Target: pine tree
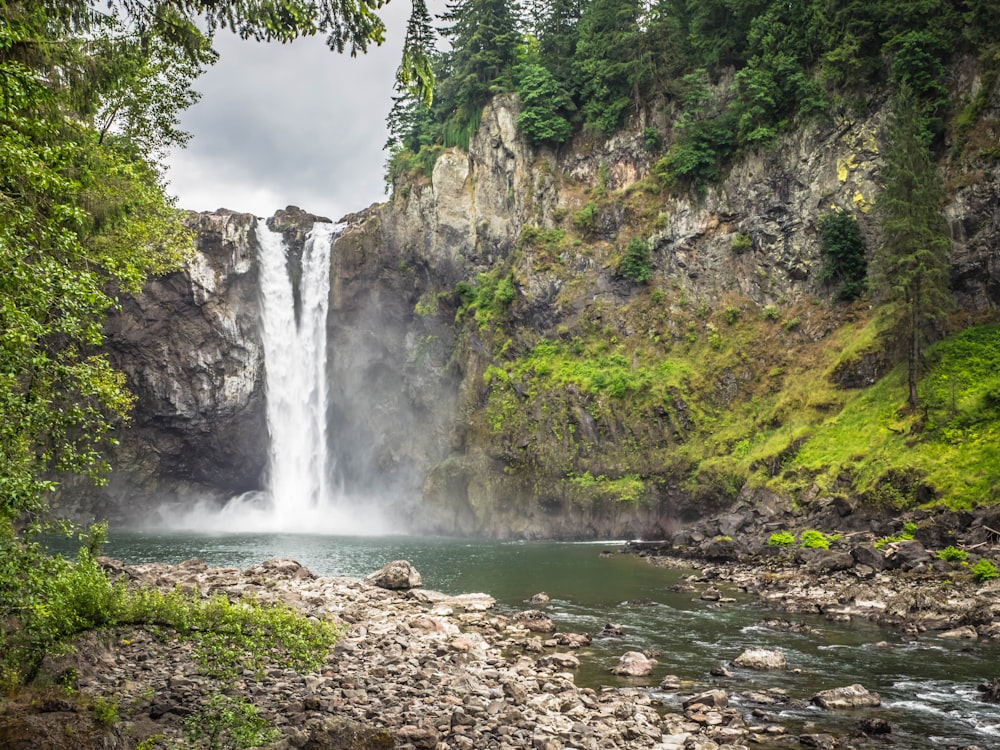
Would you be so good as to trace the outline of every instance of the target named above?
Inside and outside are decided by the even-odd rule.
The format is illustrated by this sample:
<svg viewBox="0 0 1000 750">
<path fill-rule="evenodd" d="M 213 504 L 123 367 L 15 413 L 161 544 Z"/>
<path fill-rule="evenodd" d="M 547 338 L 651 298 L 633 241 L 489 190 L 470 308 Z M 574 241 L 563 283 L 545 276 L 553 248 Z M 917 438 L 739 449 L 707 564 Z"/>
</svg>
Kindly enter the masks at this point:
<svg viewBox="0 0 1000 750">
<path fill-rule="evenodd" d="M 441 32 L 451 40 L 452 48 L 447 57 L 448 78 L 443 80 L 438 94 L 440 108 L 450 114 L 444 128 L 444 145 L 467 145 L 468 139 L 478 123 L 483 107 L 495 92 L 512 89 L 511 73 L 514 63 L 519 36 L 516 25 L 517 4 L 491 0 L 458 0 L 447 5 L 447 12 L 439 18 L 451 24 Z"/>
<path fill-rule="evenodd" d="M 908 403 L 915 407 L 918 403 L 917 383 L 923 362 L 923 351 L 938 322 L 946 313 L 952 301 L 950 292 L 948 257 L 950 246 L 948 228 L 941 211 L 944 196 L 942 181 L 932 159 L 920 105 L 910 90 L 904 87 L 898 95 L 888 124 L 886 153 L 882 175 L 883 187 L 876 204 L 881 223 L 881 239 L 875 259 L 875 270 L 879 290 L 894 318 L 896 335 L 906 351 L 908 374 Z"/>
</svg>

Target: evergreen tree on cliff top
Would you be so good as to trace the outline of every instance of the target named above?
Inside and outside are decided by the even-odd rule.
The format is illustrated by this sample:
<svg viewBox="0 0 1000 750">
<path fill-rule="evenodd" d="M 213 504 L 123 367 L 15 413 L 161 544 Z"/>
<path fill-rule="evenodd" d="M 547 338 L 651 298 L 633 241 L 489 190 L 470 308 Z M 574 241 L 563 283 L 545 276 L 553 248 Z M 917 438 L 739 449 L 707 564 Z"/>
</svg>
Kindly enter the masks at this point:
<svg viewBox="0 0 1000 750">
<path fill-rule="evenodd" d="M 950 248 L 948 228 L 942 214 L 944 196 L 942 182 L 932 158 L 920 105 L 910 89 L 904 87 L 897 97 L 888 125 L 885 158 L 882 174 L 883 190 L 878 196 L 876 206 L 881 223 L 881 238 L 874 260 L 878 292 L 886 303 L 894 324 L 895 336 L 906 352 L 908 380 L 908 403 L 915 407 L 918 403 L 917 383 L 922 369 L 924 348 L 952 303 L 950 289 L 948 255 Z"/>
<path fill-rule="evenodd" d="M 437 94 L 442 110 L 446 112 L 443 141 L 445 146 L 456 145 L 467 146 L 469 138 L 479 123 L 482 110 L 493 94 L 512 89 L 511 75 L 520 38 L 517 28 L 517 4 L 498 0 L 458 0 L 447 5 L 447 11 L 440 19 L 450 24 L 441 33 L 451 41 L 452 47 L 447 56 L 446 67 L 449 75 L 442 82 Z"/>
</svg>

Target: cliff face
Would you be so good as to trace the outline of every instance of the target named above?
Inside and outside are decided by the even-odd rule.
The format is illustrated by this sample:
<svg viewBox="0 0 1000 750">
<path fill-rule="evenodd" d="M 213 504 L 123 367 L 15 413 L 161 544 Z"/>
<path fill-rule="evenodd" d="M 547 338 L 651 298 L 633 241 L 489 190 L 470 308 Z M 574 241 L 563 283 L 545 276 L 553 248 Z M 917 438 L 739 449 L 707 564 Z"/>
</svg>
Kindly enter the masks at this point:
<svg viewBox="0 0 1000 750">
<path fill-rule="evenodd" d="M 124 372 L 137 401 L 130 424 L 120 431 L 120 444 L 112 457 L 108 486 L 98 490 L 78 482 L 65 483 L 57 504 L 76 518 L 105 517 L 124 522 L 146 519 L 161 502 L 169 503 L 179 498 L 209 499 L 227 497 L 260 487 L 268 453 L 263 374 L 263 352 L 260 336 L 254 216 L 222 211 L 192 216 L 189 223 L 198 235 L 198 251 L 183 271 L 151 280 L 140 297 L 123 299 L 121 311 L 110 316 L 106 324 L 106 342 L 113 364 Z"/>
<path fill-rule="evenodd" d="M 642 129 L 654 125 L 669 136 L 669 113 L 648 116 L 605 143 L 583 137 L 558 152 L 530 149 L 516 132 L 517 101 L 499 96 L 488 109 L 467 153 L 451 149 L 440 156 L 430 177 L 398 183 L 393 200 L 349 216 L 332 254 L 328 360 L 332 446 L 344 490 L 358 502 L 390 503 L 408 528 L 445 533 L 506 536 L 613 537 L 667 534 L 675 523 L 730 503 L 741 489 L 721 462 L 735 447 L 719 441 L 700 470 L 688 453 L 690 435 L 709 432 L 731 405 L 788 385 L 786 370 L 864 311 L 835 304 L 822 279 L 817 224 L 834 207 L 852 211 L 872 247 L 876 228 L 870 213 L 878 189 L 884 102 L 874 102 L 866 115 L 842 113 L 806 124 L 767 151 L 743 156 L 722 182 L 699 195 L 655 190 L 649 176 L 656 158 L 643 147 Z M 131 497 L 225 497 L 261 487 L 267 458 L 253 226 L 248 215 L 220 212 L 194 218 L 200 253 L 184 272 L 157 280 L 108 323 L 109 346 L 139 398 L 133 425 L 125 435 L 109 490 L 77 501 L 78 509 L 116 517 L 134 516 Z M 1000 305 L 1000 176 L 988 148 L 974 150 L 1000 118 L 1000 92 L 994 91 L 980 128 L 945 166 L 956 300 L 970 320 L 994 315 Z M 701 403 L 680 380 L 637 405 L 570 378 L 539 389 L 552 364 L 524 359 L 542 340 L 634 373 L 672 350 L 734 351 L 699 384 Z M 885 353 L 870 349 L 846 364 L 835 375 L 845 388 L 871 382 L 886 370 Z M 618 271 L 624 249 L 634 237 L 648 241 L 653 279 L 648 286 L 635 285 Z M 302 242 L 304 212 L 279 212 L 274 222 L 294 244 Z M 513 291 L 510 300 L 485 294 L 504 279 Z M 757 329 L 754 338 L 739 338 L 737 320 Z M 970 74 L 955 84 L 972 92 L 979 82 Z M 791 447 L 772 459 L 779 468 Z"/>
</svg>

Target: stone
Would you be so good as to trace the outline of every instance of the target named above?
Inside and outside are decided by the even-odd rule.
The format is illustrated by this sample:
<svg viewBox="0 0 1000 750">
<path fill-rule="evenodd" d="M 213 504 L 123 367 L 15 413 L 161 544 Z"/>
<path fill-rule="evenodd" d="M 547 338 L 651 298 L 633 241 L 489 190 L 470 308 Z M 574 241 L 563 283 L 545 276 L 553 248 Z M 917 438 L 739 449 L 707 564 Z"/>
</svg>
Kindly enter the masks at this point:
<svg viewBox="0 0 1000 750">
<path fill-rule="evenodd" d="M 408 561 L 402 560 L 396 560 L 385 564 L 382 568 L 370 574 L 365 578 L 366 582 L 384 589 L 395 590 L 407 590 L 422 586 L 422 577 Z"/>
<path fill-rule="evenodd" d="M 693 706 L 698 705 L 708 708 L 724 708 L 728 707 L 728 695 L 725 690 L 715 689 L 694 695 L 682 703 L 682 708 L 687 709 Z"/>
<path fill-rule="evenodd" d="M 978 640 L 979 636 L 975 628 L 971 626 L 963 626 L 938 633 L 938 637 L 950 639 L 967 640 Z"/>
<path fill-rule="evenodd" d="M 875 571 L 879 571 L 885 568 L 886 564 L 885 556 L 883 552 L 877 549 L 871 544 L 865 544 L 852 547 L 850 553 L 857 564 L 867 566 Z"/>
<path fill-rule="evenodd" d="M 580 665 L 580 659 L 571 654 L 557 652 L 545 656 L 538 660 L 537 664 L 542 667 L 554 667 L 560 669 L 577 669 Z"/>
<path fill-rule="evenodd" d="M 849 686 L 836 688 L 818 692 L 810 698 L 810 702 L 828 710 L 837 710 L 879 706 L 881 702 L 879 694 L 869 691 L 860 684 L 854 684 Z"/>
<path fill-rule="evenodd" d="M 620 657 L 617 665 L 611 670 L 613 674 L 627 676 L 641 677 L 648 676 L 656 663 L 656 660 L 650 659 L 640 652 L 631 651 L 625 653 Z"/>
<path fill-rule="evenodd" d="M 747 649 L 732 661 L 733 666 L 742 668 L 758 670 L 774 670 L 785 669 L 787 665 L 786 657 L 782 651 L 763 649 Z"/>
<path fill-rule="evenodd" d="M 874 717 L 863 719 L 859 724 L 859 728 L 865 735 L 882 735 L 892 733 L 892 727 L 890 722 L 882 718 Z"/>
<path fill-rule="evenodd" d="M 550 602 L 550 596 L 544 592 L 540 592 L 533 595 L 528 601 L 528 603 L 535 604 L 546 604 Z"/>
</svg>

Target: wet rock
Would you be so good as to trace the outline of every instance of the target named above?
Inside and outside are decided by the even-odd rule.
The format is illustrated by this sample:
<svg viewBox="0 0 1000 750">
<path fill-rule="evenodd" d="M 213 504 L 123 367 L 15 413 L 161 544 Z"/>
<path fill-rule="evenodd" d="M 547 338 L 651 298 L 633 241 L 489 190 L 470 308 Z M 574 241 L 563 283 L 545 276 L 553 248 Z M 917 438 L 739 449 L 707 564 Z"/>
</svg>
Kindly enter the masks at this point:
<svg viewBox="0 0 1000 750">
<path fill-rule="evenodd" d="M 888 720 L 877 718 L 867 718 L 861 721 L 859 725 L 860 731 L 867 735 L 879 735 L 890 734 L 893 728 Z"/>
<path fill-rule="evenodd" d="M 580 659 L 573 655 L 568 653 L 560 653 L 556 652 L 545 656 L 538 660 L 537 664 L 542 667 L 553 667 L 559 669 L 577 669 L 580 665 Z"/>
<path fill-rule="evenodd" d="M 648 658 L 640 652 L 630 651 L 621 656 L 617 665 L 611 670 L 613 674 L 619 675 L 641 677 L 649 675 L 657 661 Z"/>
<path fill-rule="evenodd" d="M 388 563 L 365 578 L 365 581 L 381 588 L 392 590 L 405 590 L 423 586 L 422 578 L 418 571 L 406 560 L 396 560 Z"/>
<path fill-rule="evenodd" d="M 837 710 L 879 706 L 881 703 L 879 694 L 869 691 L 860 684 L 854 684 L 849 686 L 836 688 L 819 692 L 810 698 L 810 702 L 828 710 Z"/>
<path fill-rule="evenodd" d="M 685 710 L 698 705 L 708 708 L 724 708 L 728 707 L 728 695 L 725 690 L 715 689 L 694 695 L 682 703 L 682 706 Z"/>
<path fill-rule="evenodd" d="M 711 601 L 716 602 L 722 599 L 722 593 L 717 587 L 708 587 L 702 591 L 699 598 L 705 601 Z"/>
<path fill-rule="evenodd" d="M 528 601 L 528 603 L 539 605 L 540 604 L 546 604 L 550 602 L 550 596 L 544 592 L 540 592 L 533 595 Z"/>
<path fill-rule="evenodd" d="M 942 638 L 962 640 L 978 640 L 978 634 L 975 628 L 971 626 L 964 626 L 939 633 L 938 636 Z"/>
<path fill-rule="evenodd" d="M 1000 703 L 1000 678 L 996 678 L 990 683 L 983 683 L 978 686 L 978 690 L 982 693 L 981 698 L 984 701 L 994 703 Z"/>
<path fill-rule="evenodd" d="M 772 670 L 785 669 L 787 665 L 786 657 L 783 652 L 775 650 L 761 649 L 747 649 L 733 660 L 732 664 L 737 667 L 758 670 Z"/>
<path fill-rule="evenodd" d="M 606 623 L 598 634 L 598 638 L 620 638 L 624 636 L 624 632 L 622 627 L 620 624 L 612 623 Z"/>
<path fill-rule="evenodd" d="M 681 681 L 679 677 L 675 675 L 665 675 L 657 687 L 661 690 L 670 691 L 678 690 L 681 686 Z"/>
<path fill-rule="evenodd" d="M 556 628 L 555 624 L 552 620 L 539 610 L 527 610 L 515 614 L 512 619 L 519 625 L 532 632 L 554 632 Z"/>
<path fill-rule="evenodd" d="M 821 733 L 815 734 L 804 734 L 799 736 L 799 741 L 802 746 L 806 747 L 819 748 L 819 750 L 833 750 L 841 745 L 833 735 Z"/>
</svg>

